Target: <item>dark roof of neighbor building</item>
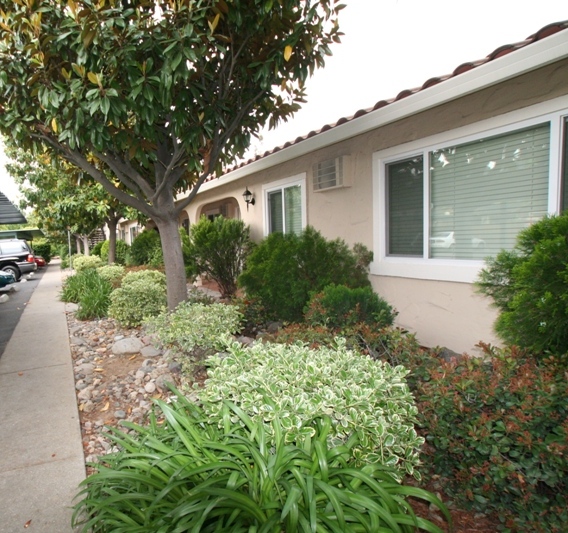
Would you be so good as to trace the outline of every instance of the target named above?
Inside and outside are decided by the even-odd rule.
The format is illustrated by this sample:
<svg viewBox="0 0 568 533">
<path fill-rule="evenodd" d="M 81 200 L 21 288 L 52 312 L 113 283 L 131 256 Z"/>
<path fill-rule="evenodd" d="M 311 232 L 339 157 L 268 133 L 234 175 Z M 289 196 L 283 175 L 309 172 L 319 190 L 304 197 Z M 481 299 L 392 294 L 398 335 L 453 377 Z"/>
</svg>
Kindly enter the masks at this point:
<svg viewBox="0 0 568 533">
<path fill-rule="evenodd" d="M 23 214 L 18 210 L 4 194 L 0 191 L 0 225 L 9 224 L 18 224 L 27 223 L 27 221 Z"/>
<path fill-rule="evenodd" d="M 377 110 L 417 93 L 476 68 L 559 32 L 568 29 L 568 20 L 549 24 L 520 42 L 500 46 L 484 58 L 478 60 L 465 62 L 457 66 L 452 73 L 430 78 L 419 87 L 404 90 L 398 93 L 394 98 L 378 101 L 373 107 L 359 110 L 349 117 L 342 117 L 334 123 L 325 125 L 318 130 L 311 131 L 307 134 L 265 152 L 247 160 L 239 163 L 226 170 L 225 174 L 247 165 L 327 131 Z"/>
</svg>

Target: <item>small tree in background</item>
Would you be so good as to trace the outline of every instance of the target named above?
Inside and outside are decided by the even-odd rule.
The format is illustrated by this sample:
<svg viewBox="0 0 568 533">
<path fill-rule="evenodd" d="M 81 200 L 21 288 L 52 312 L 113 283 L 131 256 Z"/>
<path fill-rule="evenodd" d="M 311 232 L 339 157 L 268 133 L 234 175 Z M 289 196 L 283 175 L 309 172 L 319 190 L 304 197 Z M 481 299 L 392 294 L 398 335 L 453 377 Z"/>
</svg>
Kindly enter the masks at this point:
<svg viewBox="0 0 568 533">
<path fill-rule="evenodd" d="M 562 215 L 547 217 L 524 230 L 518 235 L 515 247 L 512 251 L 501 251 L 496 257 L 487 260 L 487 266 L 481 271 L 477 284 L 480 292 L 491 297 L 500 314 L 495 324 L 496 333 L 508 343 L 529 349 L 538 353 L 551 352 L 558 355 L 568 353 L 568 213 Z"/>
<path fill-rule="evenodd" d="M 215 281 L 219 286 L 223 297 L 231 297 L 237 292 L 237 279 L 244 267 L 246 258 L 252 250 L 253 244 L 250 238 L 250 229 L 243 221 L 235 219 L 226 219 L 221 216 L 211 221 L 203 216 L 190 230 L 188 245 L 184 251 L 190 259 L 188 270 L 195 275 L 205 274 Z"/>
</svg>

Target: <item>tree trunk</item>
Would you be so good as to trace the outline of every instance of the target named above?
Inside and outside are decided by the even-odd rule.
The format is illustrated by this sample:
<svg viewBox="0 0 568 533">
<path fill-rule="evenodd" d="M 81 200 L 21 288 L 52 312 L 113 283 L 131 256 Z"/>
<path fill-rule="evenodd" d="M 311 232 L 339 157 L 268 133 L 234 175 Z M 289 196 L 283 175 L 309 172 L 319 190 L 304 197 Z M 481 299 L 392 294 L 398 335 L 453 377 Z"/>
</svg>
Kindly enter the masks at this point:
<svg viewBox="0 0 568 533">
<path fill-rule="evenodd" d="M 90 251 L 88 239 L 88 236 L 83 235 L 81 238 L 83 243 L 83 248 L 85 257 L 90 255 Z"/>
<path fill-rule="evenodd" d="M 107 221 L 109 232 L 109 241 L 108 260 L 108 264 L 113 264 L 116 260 L 116 244 L 117 236 L 116 238 L 117 223 L 117 219 L 115 216 L 111 216 Z"/>
<path fill-rule="evenodd" d="M 177 305 L 187 299 L 187 283 L 180 236 L 177 222 L 177 218 L 170 220 L 155 220 L 160 234 L 163 254 L 164 258 L 165 273 L 167 278 L 167 298 L 168 308 L 170 311 L 175 309 Z"/>
<path fill-rule="evenodd" d="M 77 235 L 75 235 L 76 245 L 76 252 L 77 254 L 81 254 L 82 252 L 82 241 L 81 241 L 79 236 Z"/>
</svg>

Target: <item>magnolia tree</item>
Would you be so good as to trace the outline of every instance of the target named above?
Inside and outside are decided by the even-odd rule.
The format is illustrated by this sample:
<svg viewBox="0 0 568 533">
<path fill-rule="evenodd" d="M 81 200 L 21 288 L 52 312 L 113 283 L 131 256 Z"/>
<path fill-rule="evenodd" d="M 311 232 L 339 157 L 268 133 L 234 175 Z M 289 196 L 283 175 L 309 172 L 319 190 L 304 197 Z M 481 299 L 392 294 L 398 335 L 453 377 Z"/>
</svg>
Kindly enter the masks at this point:
<svg viewBox="0 0 568 533">
<path fill-rule="evenodd" d="M 137 218 L 139 214 L 107 193 L 102 186 L 76 167 L 60 159 L 52 160 L 47 153 L 34 155 L 19 148 L 6 147 L 10 161 L 5 167 L 18 185 L 24 199 L 19 203 L 22 208 L 31 208 L 38 218 L 38 226 L 48 232 L 50 236 L 63 237 L 70 230 L 75 237 L 83 242 L 84 254 L 89 255 L 88 239 L 92 232 L 107 225 L 109 229 L 109 262 L 113 262 L 115 258 L 117 225 L 121 218 Z"/>
<path fill-rule="evenodd" d="M 337 17 L 342 7 L 334 0 L 15 0 L 0 12 L 0 132 L 27 150 L 56 152 L 98 181 L 110 194 L 154 220 L 161 235 L 168 286 L 168 307 L 173 308 L 186 297 L 186 283 L 178 224 L 179 213 L 192 201 L 205 179 L 219 175 L 222 167 L 243 153 L 254 134 L 267 124 L 271 127 L 296 112 L 304 98 L 304 82 L 314 69 L 323 65 L 331 43 L 340 39 Z M 126 187 L 128 193 L 116 186 L 114 180 Z"/>
</svg>

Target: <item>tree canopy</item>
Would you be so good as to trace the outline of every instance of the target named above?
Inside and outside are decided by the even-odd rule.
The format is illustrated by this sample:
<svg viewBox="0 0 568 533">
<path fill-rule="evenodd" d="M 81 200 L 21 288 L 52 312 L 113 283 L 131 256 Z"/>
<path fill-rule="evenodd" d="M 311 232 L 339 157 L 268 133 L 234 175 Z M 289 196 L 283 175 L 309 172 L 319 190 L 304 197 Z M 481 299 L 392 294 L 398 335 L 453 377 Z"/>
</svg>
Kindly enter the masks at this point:
<svg viewBox="0 0 568 533">
<path fill-rule="evenodd" d="M 14 0 L 8 9 L 0 12 L 0 132 L 25 149 L 38 153 L 52 149 L 98 181 L 110 194 L 154 220 L 161 234 L 168 284 L 168 304 L 172 308 L 185 297 L 185 282 L 177 222 L 180 212 L 191 202 L 203 182 L 244 152 L 256 132 L 266 124 L 273 126 L 293 114 L 304 100 L 304 80 L 323 63 L 332 42 L 339 41 L 338 13 L 343 6 L 333 0 Z M 103 165 L 93 164 L 93 157 Z"/>
</svg>

